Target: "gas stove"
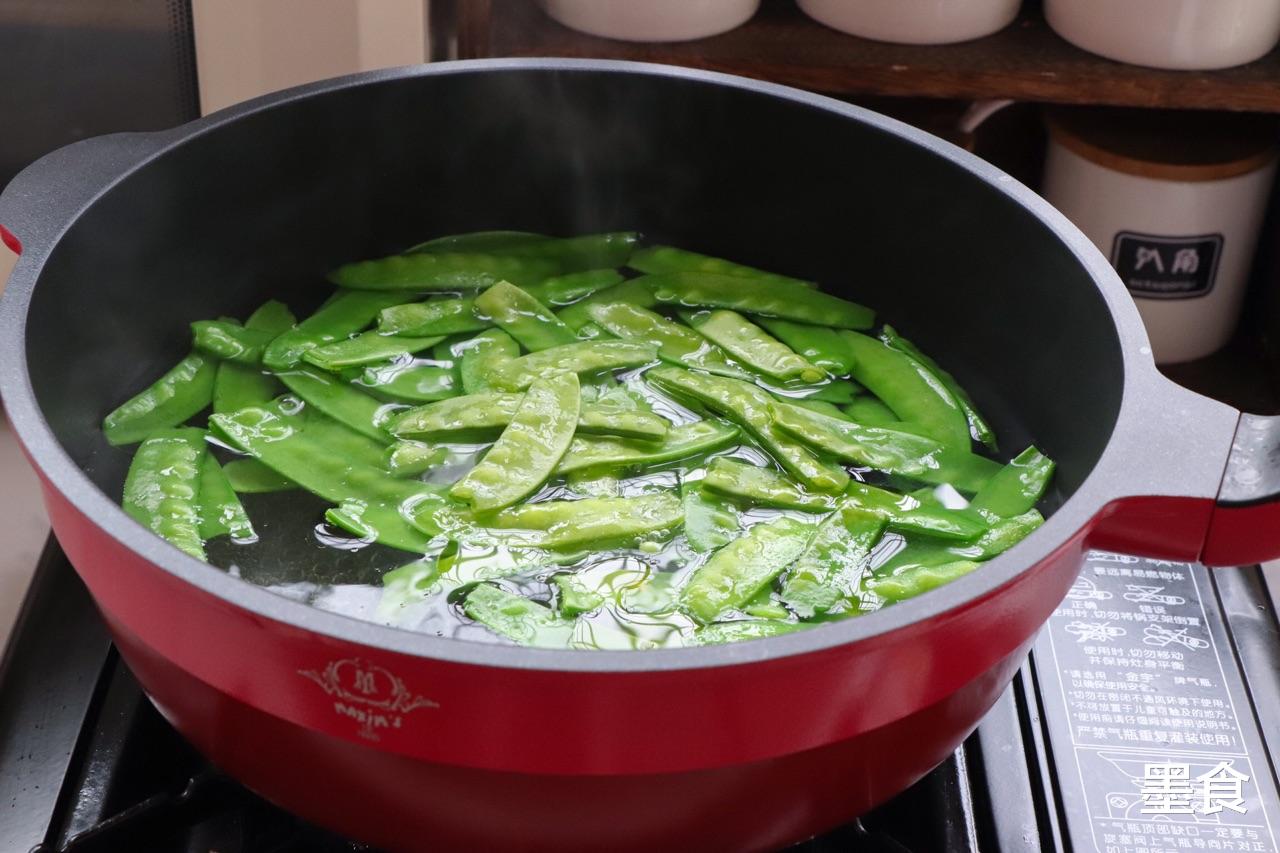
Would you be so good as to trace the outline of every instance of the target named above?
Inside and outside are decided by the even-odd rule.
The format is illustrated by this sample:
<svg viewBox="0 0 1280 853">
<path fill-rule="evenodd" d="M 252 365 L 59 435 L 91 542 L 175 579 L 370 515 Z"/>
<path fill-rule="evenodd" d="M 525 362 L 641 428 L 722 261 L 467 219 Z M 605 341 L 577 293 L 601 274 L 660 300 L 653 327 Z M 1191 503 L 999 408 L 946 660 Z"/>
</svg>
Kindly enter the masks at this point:
<svg viewBox="0 0 1280 853">
<path fill-rule="evenodd" d="M 855 822 L 792 849 L 803 853 L 938 851 L 1098 851 L 1102 853 L 1174 853 L 1187 850 L 1279 852 L 1280 805 L 1272 756 L 1280 753 L 1280 628 L 1258 567 L 1209 571 L 1199 566 L 1094 551 L 1011 686 L 960 750 L 912 788 Z M 91 600 L 54 541 L 44 551 L 16 630 L 0 669 L 0 848 L 6 851 L 264 853 L 375 851 L 303 822 L 253 794 L 206 762 L 155 711 L 113 649 Z"/>
</svg>

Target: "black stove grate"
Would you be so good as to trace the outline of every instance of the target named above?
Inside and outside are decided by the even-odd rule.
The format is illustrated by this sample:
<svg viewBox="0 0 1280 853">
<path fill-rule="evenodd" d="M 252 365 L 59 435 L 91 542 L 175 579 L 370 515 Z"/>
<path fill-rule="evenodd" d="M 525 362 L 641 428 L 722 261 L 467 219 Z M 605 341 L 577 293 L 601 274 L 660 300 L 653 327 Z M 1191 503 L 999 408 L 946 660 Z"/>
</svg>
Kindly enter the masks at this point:
<svg viewBox="0 0 1280 853">
<path fill-rule="evenodd" d="M 112 648 L 87 593 L 54 543 L 44 553 L 12 642 L 0 667 L 0 849 L 44 853 L 346 853 L 375 850 L 306 823 L 253 794 L 208 764 L 157 714 Z M 1054 767 L 1050 719 L 1065 714 L 1061 695 L 1038 687 L 1034 655 L 978 729 L 946 763 L 894 800 L 840 829 L 792 848 L 795 853 L 991 853 L 998 851 L 1037 853 L 1089 849 L 1090 815 L 1073 812 L 1074 792 L 1065 797 Z M 1216 599 L 1250 692 L 1265 702 L 1276 682 L 1276 626 L 1256 571 L 1213 585 Z M 1251 697 L 1254 713 L 1265 735 L 1270 735 L 1280 715 Z"/>
</svg>

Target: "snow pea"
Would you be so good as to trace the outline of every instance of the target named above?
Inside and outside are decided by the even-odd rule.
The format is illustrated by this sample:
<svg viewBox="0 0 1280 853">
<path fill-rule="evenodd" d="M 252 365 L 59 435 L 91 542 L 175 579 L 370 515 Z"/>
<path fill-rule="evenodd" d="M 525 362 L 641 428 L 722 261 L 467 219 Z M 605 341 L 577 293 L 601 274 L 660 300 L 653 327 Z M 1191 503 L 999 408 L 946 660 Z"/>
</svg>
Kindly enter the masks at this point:
<svg viewBox="0 0 1280 853">
<path fill-rule="evenodd" d="M 437 491 L 423 482 L 394 478 L 381 465 L 384 447 L 308 405 L 299 410 L 277 401 L 260 408 L 248 408 L 232 414 L 215 414 L 210 419 L 231 443 L 301 487 L 325 499 L 358 508 L 361 527 L 384 545 L 425 554 L 431 537 L 421 530 L 429 518 L 422 506 L 443 503 Z M 418 524 L 414 526 L 406 519 L 412 514 Z"/>
<path fill-rule="evenodd" d="M 450 488 L 449 493 L 455 499 L 467 502 L 475 512 L 487 512 L 504 508 L 529 496 L 550 478 L 572 441 L 580 410 L 580 387 L 576 374 L 562 373 L 532 383 L 508 425 L 493 446 L 476 466 Z"/>
<path fill-rule="evenodd" d="M 739 432 L 736 427 L 717 420 L 704 420 L 671 428 L 664 440 L 656 441 L 588 436 L 575 437 L 556 470 L 561 475 L 585 469 L 614 470 L 633 466 L 665 463 L 695 458 L 726 447 L 738 439 Z"/>
<path fill-rule="evenodd" d="M 103 420 L 102 429 L 108 442 L 114 446 L 139 442 L 158 430 L 174 428 L 211 404 L 217 367 L 216 362 L 198 353 L 191 353 L 153 383 L 107 415 Z"/>
<path fill-rule="evenodd" d="M 623 340 L 658 343 L 658 355 L 662 360 L 681 366 L 703 370 L 720 375 L 749 379 L 751 375 L 730 363 L 724 351 L 708 340 L 687 328 L 645 308 L 625 302 L 590 305 L 587 310 L 591 319 L 613 335 Z"/>
<path fill-rule="evenodd" d="M 415 477 L 422 474 L 445 461 L 450 454 L 447 448 L 416 441 L 399 441 L 387 448 L 385 466 L 390 473 L 398 477 Z"/>
<path fill-rule="evenodd" d="M 584 435 L 601 435 L 652 441 L 660 441 L 668 435 L 671 427 L 669 422 L 656 414 L 639 410 L 624 410 L 608 405 L 583 403 L 577 426 L 577 433 Z"/>
<path fill-rule="evenodd" d="M 237 493 L 268 493 L 289 490 L 298 488 L 297 484 L 253 458 L 233 459 L 223 466 L 223 470 L 233 490 Z"/>
<path fill-rule="evenodd" d="M 753 525 L 744 536 L 734 540 L 717 551 L 701 566 L 696 569 L 679 595 L 683 608 L 698 621 L 704 624 L 714 622 L 730 610 L 741 608 L 800 556 L 814 530 L 813 525 L 785 517 Z"/>
<path fill-rule="evenodd" d="M 926 368 L 908 356 L 876 339 L 846 329 L 841 333 L 854 355 L 853 377 L 878 397 L 899 418 L 919 426 L 940 441 L 959 448 L 967 448 L 971 441 L 968 422 L 954 397 Z"/>
<path fill-rule="evenodd" d="M 998 450 L 994 431 L 977 409 L 971 398 L 952 374 L 942 368 L 939 364 L 916 347 L 913 343 L 899 335 L 893 327 L 886 324 L 881 331 L 881 339 L 889 346 L 909 356 L 930 371 L 945 388 L 950 392 L 965 415 L 968 422 L 971 436 L 994 452 Z"/>
<path fill-rule="evenodd" d="M 246 406 L 260 405 L 272 399 L 279 393 L 280 383 L 273 377 L 265 373 L 259 364 L 245 365 L 224 361 L 218 365 L 212 399 L 213 411 L 218 413 L 235 411 Z M 244 323 L 246 329 L 278 336 L 294 326 L 296 319 L 287 306 L 275 300 L 270 300 L 254 311 Z"/>
<path fill-rule="evenodd" d="M 848 420 L 846 415 L 835 404 L 822 400 L 807 398 L 785 398 L 785 405 L 796 407 L 841 420 Z M 800 435 L 795 437 L 803 439 Z"/>
<path fill-rule="evenodd" d="M 503 250 L 504 254 L 533 259 L 538 258 L 555 261 L 564 273 L 568 273 L 603 268 L 615 268 L 627 264 L 639 239 L 638 232 L 613 232 L 538 241 L 530 241 L 523 245 L 511 246 Z"/>
<path fill-rule="evenodd" d="M 973 510 L 1005 518 L 1018 515 L 1032 508 L 1044 493 L 1055 469 L 1055 463 L 1035 447 L 1030 446 L 992 476 L 989 481 L 975 496 L 969 507 Z"/>
<path fill-rule="evenodd" d="M 842 602 L 854 602 L 866 570 L 871 551 L 881 539 L 886 526 L 886 520 L 878 514 L 867 512 L 851 504 L 845 504 L 822 521 L 803 552 L 789 570 L 781 592 L 781 599 L 803 619 L 831 611 Z"/>
<path fill-rule="evenodd" d="M 989 526 L 976 515 L 924 505 L 917 499 L 855 481 L 850 483 L 846 490 L 846 501 L 857 507 L 886 519 L 892 528 L 904 531 L 921 533 L 939 538 L 967 541 L 973 540 L 985 533 Z"/>
<path fill-rule="evenodd" d="M 752 278 L 768 283 L 778 283 L 787 286 L 798 286 L 812 289 L 817 287 L 816 283 L 764 271 L 723 259 L 673 247 L 660 245 L 637 250 L 626 265 L 639 272 L 650 274 L 681 272 L 700 272 Z"/>
<path fill-rule="evenodd" d="M 386 572 L 382 577 L 383 590 L 377 608 L 379 616 L 394 621 L 401 609 L 422 601 L 440 588 L 442 554 L 417 560 Z"/>
<path fill-rule="evenodd" d="M 207 320 L 192 322 L 193 342 L 194 349 L 212 358 L 248 365 L 260 365 L 264 348 L 277 336 L 269 331 L 251 329 L 233 321 Z"/>
<path fill-rule="evenodd" d="M 620 480 L 611 472 L 599 472 L 588 470 L 578 470 L 565 476 L 565 484 L 572 491 L 585 497 L 621 497 Z"/>
<path fill-rule="evenodd" d="M 817 383 L 827 378 L 827 374 L 738 313 L 727 310 L 708 311 L 681 311 L 680 315 L 685 322 L 737 360 L 758 372 L 785 382 L 793 379 L 808 383 Z"/>
<path fill-rule="evenodd" d="M 724 308 L 752 314 L 842 328 L 866 329 L 874 325 L 875 315 L 871 309 L 826 293 L 801 286 L 788 286 L 746 278 L 705 273 L 678 272 L 645 276 L 633 280 L 652 290 L 657 302 L 690 307 Z"/>
<path fill-rule="evenodd" d="M 485 253 L 499 253 L 511 249 L 524 247 L 554 239 L 548 236 L 531 232 L 500 230 L 491 230 L 444 236 L 417 244 L 405 250 L 404 254 L 420 252 Z"/>
<path fill-rule="evenodd" d="M 592 306 L 619 303 L 631 304 L 643 308 L 653 308 L 657 302 L 651 289 L 644 283 L 643 279 L 632 279 L 594 293 L 579 301 L 558 311 L 558 317 L 571 328 L 581 333 L 582 328 L 591 322 L 590 310 Z"/>
<path fill-rule="evenodd" d="M 483 289 L 503 280 L 525 285 L 532 284 L 566 271 L 555 259 L 534 257 L 476 253 L 429 252 L 397 255 L 346 264 L 332 271 L 328 277 L 333 284 L 350 290 L 393 292 L 464 291 Z"/>
<path fill-rule="evenodd" d="M 928 437 L 881 427 L 867 426 L 839 417 L 833 417 L 785 403 L 777 403 L 773 411 L 775 422 L 779 429 L 822 452 L 844 461 L 937 484 L 949 483 L 958 490 L 973 493 L 982 488 L 1000 469 L 999 464 L 963 450 L 956 450 Z"/>
<path fill-rule="evenodd" d="M 751 504 L 771 507 L 819 512 L 830 510 L 835 504 L 831 496 L 811 493 L 774 470 L 754 466 L 741 461 L 724 457 L 719 457 L 711 461 L 702 483 L 703 489 Z"/>
<path fill-rule="evenodd" d="M 610 370 L 643 366 L 657 359 L 657 345 L 622 341 L 586 341 L 549 348 L 498 364 L 494 367 L 489 381 L 493 386 L 506 390 L 523 390 L 540 378 L 551 374 L 568 372 L 588 376 Z"/>
<path fill-rule="evenodd" d="M 475 298 L 474 309 L 478 316 L 488 320 L 505 331 L 527 350 L 536 351 L 573 343 L 578 340 L 576 334 L 553 314 L 544 304 L 527 292 L 507 282 L 500 282 Z"/>
<path fill-rule="evenodd" d="M 459 346 L 460 352 L 460 377 L 463 391 L 467 394 L 473 394 L 491 389 L 490 379 L 500 366 L 517 358 L 520 354 L 519 345 L 506 333 L 497 329 L 490 329 Z"/>
<path fill-rule="evenodd" d="M 745 615 L 760 619 L 775 620 L 789 620 L 791 616 L 790 612 L 775 596 L 770 586 L 766 586 L 749 602 L 741 609 Z"/>
<path fill-rule="evenodd" d="M 203 461 L 208 454 L 204 431 L 192 428 L 152 430 L 136 451 L 128 471 L 123 492 L 122 507 L 132 518 L 189 555 L 201 560 L 206 559 L 200 529 L 199 498 Z"/>
<path fill-rule="evenodd" d="M 199 534 L 202 539 L 207 540 L 229 533 L 234 542 L 255 542 L 257 537 L 249 518 L 223 468 L 211 453 L 206 452 L 201 463 L 199 482 Z"/>
<path fill-rule="evenodd" d="M 935 566 L 921 566 L 913 567 L 893 576 L 869 578 L 865 583 L 868 589 L 889 602 L 897 602 L 914 597 L 948 583 L 976 569 L 980 563 L 962 560 Z"/>
<path fill-rule="evenodd" d="M 724 546 L 738 534 L 739 522 L 737 513 L 733 506 L 708 494 L 703 490 L 701 481 L 684 481 L 681 486 L 681 496 L 684 515 L 684 533 L 691 548 L 698 552 L 708 552 Z"/>
<path fill-rule="evenodd" d="M 489 583 L 480 583 L 470 590 L 463 602 L 463 610 L 468 617 L 484 626 L 494 633 L 522 645 L 545 647 L 563 647 L 568 645 L 573 635 L 575 623 L 558 616 L 548 608 L 525 597 L 506 592 Z"/>
<path fill-rule="evenodd" d="M 850 373 L 854 360 L 851 352 L 837 331 L 828 327 L 760 317 L 758 323 L 770 333 L 808 361 L 834 375 L 844 375 Z"/>
<path fill-rule="evenodd" d="M 1040 513 L 1033 509 L 1020 515 L 995 521 L 989 530 L 970 543 L 955 543 L 927 536 L 916 536 L 910 537 L 905 548 L 895 554 L 878 569 L 878 573 L 887 575 L 896 573 L 900 569 L 917 565 L 932 566 L 941 565 L 959 560 L 984 561 L 995 557 L 1017 544 L 1041 526 L 1044 520 Z"/>
<path fill-rule="evenodd" d="M 773 420 L 772 412 L 773 396 L 753 384 L 730 378 L 697 374 L 677 368 L 661 367 L 648 371 L 646 378 L 660 387 L 694 400 L 731 419 L 749 433 L 793 476 L 805 485 L 822 492 L 838 492 L 849 482 L 848 474 L 839 466 L 820 459 L 803 445 L 778 429 Z"/>
<path fill-rule="evenodd" d="M 402 437 L 427 438 L 449 438 L 456 441 L 487 440 L 503 430 L 510 423 L 525 394 L 485 392 L 450 399 L 418 407 L 399 414 L 388 427 L 393 434 Z M 664 439 L 670 428 L 669 422 L 659 416 L 640 410 L 622 410 L 612 405 L 584 403 L 580 405 L 577 432 L 584 434 L 596 434 L 655 440 Z"/>
<path fill-rule="evenodd" d="M 548 501 L 511 507 L 497 513 L 485 522 L 494 528 L 537 531 L 541 534 L 535 541 L 539 547 L 563 551 L 585 548 L 622 547 L 634 545 L 638 540 L 677 529 L 684 519 L 680 501 L 668 493 L 660 492 L 633 497 L 593 498 L 569 501 Z"/>
<path fill-rule="evenodd" d="M 392 409 L 340 378 L 307 366 L 303 366 L 277 374 L 287 387 L 302 400 L 334 419 L 365 436 L 385 444 L 390 442 L 390 437 L 382 425 L 383 420 L 388 417 Z"/>
<path fill-rule="evenodd" d="M 385 334 L 420 336 L 478 331 L 491 327 L 491 321 L 475 316 L 473 295 L 463 297 L 441 298 L 395 306 L 382 310 L 378 319 L 378 330 Z M 614 286 L 624 279 L 616 270 L 602 269 L 556 276 L 525 288 L 528 293 L 548 305 L 566 305 L 602 289 Z"/>
<path fill-rule="evenodd" d="M 763 619 L 741 620 L 706 625 L 696 630 L 689 639 L 689 643 L 696 646 L 722 644 L 773 637 L 795 632 L 811 627 L 802 623 Z"/>
<path fill-rule="evenodd" d="M 413 354 L 429 348 L 443 340 L 443 336 L 423 337 L 412 337 L 400 335 L 388 335 L 370 331 L 347 339 L 309 349 L 303 355 L 303 360 L 324 370 L 334 372 L 346 367 L 382 362 L 404 355 Z"/>
<path fill-rule="evenodd" d="M 899 425 L 903 422 L 881 401 L 871 396 L 860 396 L 841 407 L 844 414 L 854 421 L 869 426 L 890 426 Z"/>
<path fill-rule="evenodd" d="M 820 385 L 810 393 L 806 393 L 801 399 L 828 402 L 838 406 L 848 404 L 859 398 L 863 391 L 862 387 L 848 378 L 837 378 Z M 786 395 L 780 395 L 788 400 L 797 399 Z M 809 390 L 807 389 L 791 389 L 795 390 Z"/>
<path fill-rule="evenodd" d="M 552 581 L 558 589 L 557 610 L 562 617 L 570 618 L 596 610 L 604 604 L 605 598 L 600 592 L 587 586 L 574 574 L 559 574 L 552 577 Z"/>
<path fill-rule="evenodd" d="M 401 402 L 419 404 L 446 399 L 456 396 L 460 391 L 459 371 L 452 365 L 412 363 L 412 362 L 366 367 L 354 383 L 358 388 L 371 390 L 382 396 Z"/>
<path fill-rule="evenodd" d="M 282 370 L 295 366 L 309 349 L 346 338 L 366 328 L 383 309 L 407 301 L 406 293 L 371 293 L 356 291 L 339 291 L 315 312 L 292 328 L 283 332 L 266 347 L 262 361 L 265 366 L 274 370 Z"/>
</svg>

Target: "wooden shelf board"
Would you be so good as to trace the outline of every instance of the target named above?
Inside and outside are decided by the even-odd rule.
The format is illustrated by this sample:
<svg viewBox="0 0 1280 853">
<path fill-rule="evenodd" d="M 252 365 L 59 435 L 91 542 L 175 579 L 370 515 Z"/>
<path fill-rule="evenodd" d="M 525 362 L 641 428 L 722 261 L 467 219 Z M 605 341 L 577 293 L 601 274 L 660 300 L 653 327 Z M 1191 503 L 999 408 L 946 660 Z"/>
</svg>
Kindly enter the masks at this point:
<svg viewBox="0 0 1280 853">
<path fill-rule="evenodd" d="M 1280 49 L 1245 67 L 1210 72 L 1163 71 L 1118 63 L 1081 51 L 1055 35 L 1032 3 L 1012 26 L 990 37 L 958 45 L 918 46 L 881 43 L 841 34 L 806 18 L 790 0 L 765 0 L 759 14 L 747 24 L 729 33 L 697 41 L 671 44 L 630 43 L 591 37 L 561 26 L 541 12 L 532 0 L 461 0 L 460 18 L 468 25 L 460 52 L 465 56 L 541 56 L 610 58 L 674 64 L 744 75 L 831 94 L 909 96 L 973 100 L 1003 98 L 1027 101 L 1145 107 L 1280 112 Z"/>
</svg>

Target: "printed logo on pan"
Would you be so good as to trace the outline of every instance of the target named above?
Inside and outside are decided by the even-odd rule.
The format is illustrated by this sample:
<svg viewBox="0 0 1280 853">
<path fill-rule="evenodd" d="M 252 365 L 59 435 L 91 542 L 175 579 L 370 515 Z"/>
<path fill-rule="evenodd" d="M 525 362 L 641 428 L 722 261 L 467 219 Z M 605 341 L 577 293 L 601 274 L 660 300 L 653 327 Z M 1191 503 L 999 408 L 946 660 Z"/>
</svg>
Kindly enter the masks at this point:
<svg viewBox="0 0 1280 853">
<path fill-rule="evenodd" d="M 358 658 L 349 658 L 329 662 L 323 671 L 311 670 L 298 670 L 299 674 L 319 685 L 333 700 L 334 714 L 354 720 L 358 726 L 357 732 L 361 737 L 374 741 L 380 740 L 380 730 L 401 729 L 406 715 L 423 708 L 439 708 L 439 703 L 415 694 L 407 688 L 401 679 L 382 666 Z"/>
<path fill-rule="evenodd" d="M 1149 235 L 1126 231 L 1116 234 L 1110 261 L 1130 292 L 1137 298 L 1156 299 L 1181 299 L 1205 296 L 1213 289 L 1224 241 L 1221 234 L 1186 237 L 1174 237 Z"/>
</svg>

